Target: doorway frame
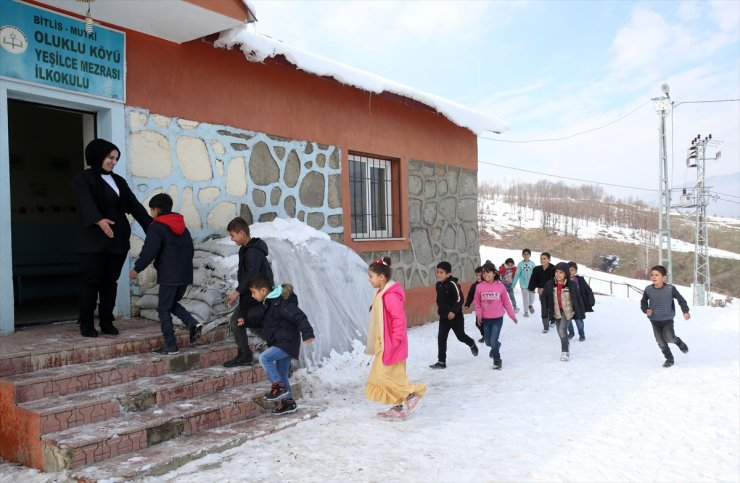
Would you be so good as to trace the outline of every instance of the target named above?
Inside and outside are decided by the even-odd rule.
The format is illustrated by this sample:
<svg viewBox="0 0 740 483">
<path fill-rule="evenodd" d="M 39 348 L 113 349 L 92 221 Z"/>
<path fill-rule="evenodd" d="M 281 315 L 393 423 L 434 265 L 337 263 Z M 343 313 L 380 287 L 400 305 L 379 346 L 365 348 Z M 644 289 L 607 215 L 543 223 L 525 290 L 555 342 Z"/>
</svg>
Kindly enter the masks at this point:
<svg viewBox="0 0 740 483">
<path fill-rule="evenodd" d="M 95 113 L 97 136 L 108 140 L 126 150 L 127 142 L 125 119 L 125 107 L 123 103 L 12 80 L 0 77 L 0 335 L 15 332 L 15 314 L 13 285 L 11 205 L 10 200 L 10 168 L 8 103 L 9 99 L 33 102 L 63 108 L 68 108 Z M 131 312 L 130 285 L 128 278 L 128 270 L 124 269 L 119 277 L 116 304 L 114 315 L 118 316 L 129 317 Z M 124 178 L 128 178 L 128 164 L 126 156 L 122 156 L 117 165 Z"/>
</svg>

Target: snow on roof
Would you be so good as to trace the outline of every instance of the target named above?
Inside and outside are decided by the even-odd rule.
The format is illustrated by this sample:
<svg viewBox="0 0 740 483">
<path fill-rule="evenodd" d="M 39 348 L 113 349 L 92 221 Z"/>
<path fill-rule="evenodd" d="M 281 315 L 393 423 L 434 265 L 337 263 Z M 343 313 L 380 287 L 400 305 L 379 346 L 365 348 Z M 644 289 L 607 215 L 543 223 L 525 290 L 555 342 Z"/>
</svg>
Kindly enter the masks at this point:
<svg viewBox="0 0 740 483">
<path fill-rule="evenodd" d="M 501 133 L 509 129 L 508 124 L 496 117 L 479 112 L 447 99 L 417 90 L 374 74 L 347 65 L 288 45 L 276 39 L 254 32 L 251 27 L 244 25 L 222 32 L 218 40 L 214 43 L 215 47 L 229 49 L 239 44 L 247 59 L 253 62 L 261 62 L 268 58 L 282 55 L 298 69 L 320 76 L 329 76 L 343 84 L 378 94 L 388 92 L 417 101 L 434 109 L 455 124 L 468 129 L 476 134 L 486 131 Z"/>
</svg>

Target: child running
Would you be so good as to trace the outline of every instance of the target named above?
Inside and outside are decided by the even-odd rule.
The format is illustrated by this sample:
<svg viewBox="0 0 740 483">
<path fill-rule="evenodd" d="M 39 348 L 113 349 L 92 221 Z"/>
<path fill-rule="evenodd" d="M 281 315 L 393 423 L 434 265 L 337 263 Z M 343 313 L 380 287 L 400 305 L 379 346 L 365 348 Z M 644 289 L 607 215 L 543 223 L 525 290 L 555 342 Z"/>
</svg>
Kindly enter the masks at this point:
<svg viewBox="0 0 740 483">
<path fill-rule="evenodd" d="M 407 321 L 404 307 L 405 293 L 401 284 L 391 279 L 391 258 L 385 257 L 372 262 L 368 269 L 368 277 L 373 288 L 377 289 L 371 306 L 367 344 L 365 354 L 374 355 L 373 363 L 365 390 L 365 396 L 369 400 L 392 405 L 389 409 L 376 413 L 380 419 L 397 420 L 407 417 L 419 407 L 427 388 L 421 383 L 410 383 L 406 373 L 406 361 L 408 354 Z M 403 406 L 405 402 L 406 411 Z"/>
<path fill-rule="evenodd" d="M 259 273 L 251 280 L 249 289 L 253 299 L 264 306 L 262 317 L 262 336 L 269 347 L 259 355 L 259 361 L 272 385 L 271 390 L 265 395 L 266 401 L 279 402 L 278 406 L 272 409 L 272 414 L 278 415 L 291 413 L 297 411 L 297 405 L 293 398 L 289 381 L 289 371 L 292 359 L 299 359 L 301 337 L 305 344 L 311 344 L 314 339 L 313 330 L 304 312 L 299 308 L 297 297 L 290 284 L 272 286 L 271 281 Z M 246 312 L 242 312 L 237 321 L 241 324 L 245 323 Z M 255 311 L 247 309 L 252 315 Z"/>
<path fill-rule="evenodd" d="M 568 277 L 569 271 L 568 263 L 560 262 L 554 268 L 554 278 L 546 282 L 542 293 L 543 305 L 547 304 L 549 314 L 556 321 L 558 334 L 561 342 L 561 361 L 569 361 L 569 339 L 567 331 L 568 323 L 574 319 L 584 320 L 585 316 L 583 300 L 579 291 Z M 542 319 L 546 324 L 546 319 Z"/>
<path fill-rule="evenodd" d="M 475 274 L 476 280 L 472 283 L 467 295 L 464 307 L 465 310 L 468 310 L 473 305 L 476 288 L 478 284 L 482 281 L 482 275 L 483 267 L 479 266 L 475 268 Z M 481 343 L 485 342 L 484 334 L 482 326 L 477 326 L 481 334 L 481 338 L 477 342 Z"/>
<path fill-rule="evenodd" d="M 570 279 L 578 289 L 584 302 L 584 308 L 585 312 L 593 312 L 593 307 L 595 304 L 595 298 L 592 289 L 586 281 L 584 277 L 577 275 L 578 267 L 576 262 L 570 261 L 568 263 L 570 274 Z M 576 326 L 579 334 L 579 341 L 585 341 L 584 320 L 575 319 Z M 575 333 L 572 321 L 568 325 L 568 333 L 571 340 L 575 335 Z"/>
<path fill-rule="evenodd" d="M 531 251 L 529 248 L 525 248 L 522 252 L 523 260 L 519 262 L 516 268 L 516 272 L 512 281 L 512 288 L 515 287 L 517 282 L 519 282 L 522 294 L 522 299 L 523 313 L 524 317 L 529 317 L 529 314 L 534 314 L 534 309 L 533 305 L 534 301 L 534 292 L 529 289 L 529 284 L 532 273 L 535 267 L 535 263 L 530 260 L 531 255 Z"/>
<path fill-rule="evenodd" d="M 515 324 L 518 322 L 507 292 L 505 285 L 500 281 L 500 277 L 492 263 L 486 263 L 483 267 L 483 275 L 484 281 L 477 285 L 474 301 L 476 314 L 477 325 L 483 327 L 485 342 L 491 349 L 489 355 L 493 360 L 493 369 L 501 370 L 502 366 L 500 351 L 501 344 L 499 338 L 503 322 L 504 310 Z"/>
<path fill-rule="evenodd" d="M 474 340 L 467 335 L 464 330 L 464 319 L 462 311 L 463 300 L 461 292 L 457 282 L 459 280 L 451 275 L 451 263 L 442 260 L 436 267 L 436 301 L 438 309 L 439 320 L 438 339 L 438 362 L 429 366 L 434 369 L 446 369 L 447 338 L 451 329 L 459 341 L 468 346 L 474 356 L 478 356 L 478 348 Z"/>
<path fill-rule="evenodd" d="M 674 365 L 674 357 L 667 343 L 676 344 L 683 353 L 687 353 L 690 349 L 680 338 L 675 335 L 674 327 L 675 307 L 673 299 L 678 301 L 685 320 L 690 320 L 689 308 L 687 302 L 673 285 L 666 283 L 667 272 L 664 266 L 657 265 L 652 267 L 650 276 L 653 283 L 645 288 L 641 302 L 641 309 L 648 317 L 651 322 L 656 342 L 666 358 L 663 367 L 670 367 Z"/>
<path fill-rule="evenodd" d="M 504 264 L 499 267 L 499 272 L 500 278 L 506 288 L 506 289 L 515 312 L 518 312 L 516 301 L 514 294 L 514 284 L 512 283 L 516 273 L 515 261 L 511 258 L 507 258 L 504 263 Z"/>
</svg>

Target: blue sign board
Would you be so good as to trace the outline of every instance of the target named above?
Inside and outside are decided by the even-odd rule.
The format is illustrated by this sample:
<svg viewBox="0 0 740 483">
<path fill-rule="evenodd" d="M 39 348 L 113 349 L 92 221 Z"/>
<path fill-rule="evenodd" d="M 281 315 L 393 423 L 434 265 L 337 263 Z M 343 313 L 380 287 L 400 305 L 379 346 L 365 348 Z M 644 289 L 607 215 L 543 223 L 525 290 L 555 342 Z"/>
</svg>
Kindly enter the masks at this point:
<svg viewBox="0 0 740 483">
<path fill-rule="evenodd" d="M 86 32 L 84 21 L 14 1 L 0 0 L 0 76 L 31 82 L 122 101 L 125 101 L 125 33 L 95 25 L 91 33 Z"/>
</svg>

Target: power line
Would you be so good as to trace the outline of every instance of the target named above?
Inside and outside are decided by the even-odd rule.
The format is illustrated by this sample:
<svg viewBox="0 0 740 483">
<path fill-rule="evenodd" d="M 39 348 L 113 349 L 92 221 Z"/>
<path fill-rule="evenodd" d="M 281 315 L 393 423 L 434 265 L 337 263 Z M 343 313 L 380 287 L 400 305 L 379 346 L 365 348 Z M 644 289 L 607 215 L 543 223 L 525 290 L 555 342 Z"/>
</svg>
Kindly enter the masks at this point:
<svg viewBox="0 0 740 483">
<path fill-rule="evenodd" d="M 602 129 L 618 122 L 633 114 L 652 101 L 648 100 L 630 112 L 614 120 L 603 125 L 567 136 L 558 138 L 557 138 L 526 140 L 511 140 L 499 139 L 483 136 L 479 136 L 480 138 L 490 140 L 495 142 L 518 143 L 548 142 L 553 141 L 561 141 L 566 140 L 585 134 Z"/>
<path fill-rule="evenodd" d="M 715 194 L 729 197 L 736 198 L 740 199 L 740 196 L 732 195 L 718 192 L 714 191 L 711 191 L 712 194 Z"/>
<path fill-rule="evenodd" d="M 530 170 L 503 165 L 479 160 L 479 164 L 485 164 L 514 170 L 543 175 L 548 177 L 564 179 L 582 182 L 592 184 L 617 187 L 654 192 L 658 190 L 631 186 L 609 183 L 576 178 L 557 175 L 553 174 Z"/>
</svg>

